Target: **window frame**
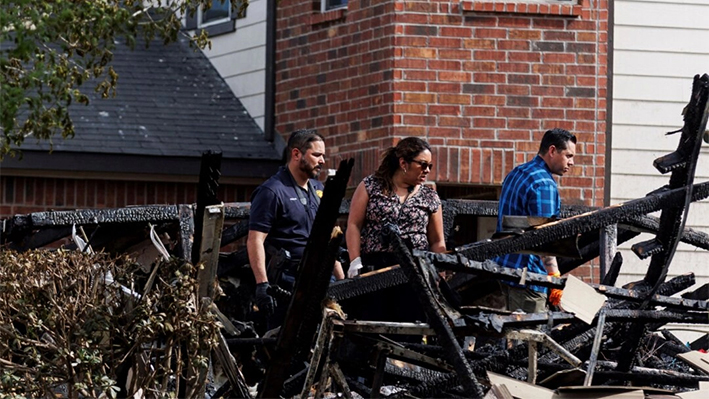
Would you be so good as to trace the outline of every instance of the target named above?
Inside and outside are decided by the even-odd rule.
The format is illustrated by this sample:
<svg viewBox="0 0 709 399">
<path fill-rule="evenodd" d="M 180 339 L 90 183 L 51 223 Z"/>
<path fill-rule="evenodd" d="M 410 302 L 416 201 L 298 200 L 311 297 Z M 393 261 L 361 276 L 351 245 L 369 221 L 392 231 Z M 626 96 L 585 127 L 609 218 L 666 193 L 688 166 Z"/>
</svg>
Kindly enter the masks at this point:
<svg viewBox="0 0 709 399">
<path fill-rule="evenodd" d="M 231 21 L 233 12 L 230 0 L 224 0 L 222 3 L 222 0 L 212 0 L 212 8 L 216 4 L 223 5 L 230 5 L 227 8 L 228 16 L 206 22 L 202 22 L 205 12 L 202 7 L 199 7 L 196 14 L 197 14 L 198 28 L 205 28 L 216 25 Z"/>
<path fill-rule="evenodd" d="M 236 31 L 236 26 L 235 21 L 238 19 L 245 18 L 247 10 L 244 11 L 243 15 L 239 15 L 238 8 L 230 7 L 229 12 L 229 17 L 216 20 L 203 24 L 201 22 L 203 11 L 201 7 L 195 11 L 193 15 L 187 14 L 185 18 L 185 29 L 190 30 L 205 30 L 210 37 L 218 36 L 224 34 L 231 33 Z M 213 3 L 220 0 L 213 0 Z M 230 2 L 230 0 L 225 0 L 225 2 Z"/>
<path fill-rule="evenodd" d="M 330 7 L 328 9 L 328 0 L 321 0 L 321 12 L 323 13 L 341 9 L 346 9 L 348 6 L 349 0 L 343 0 L 345 4 L 340 4 L 336 6 Z"/>
</svg>

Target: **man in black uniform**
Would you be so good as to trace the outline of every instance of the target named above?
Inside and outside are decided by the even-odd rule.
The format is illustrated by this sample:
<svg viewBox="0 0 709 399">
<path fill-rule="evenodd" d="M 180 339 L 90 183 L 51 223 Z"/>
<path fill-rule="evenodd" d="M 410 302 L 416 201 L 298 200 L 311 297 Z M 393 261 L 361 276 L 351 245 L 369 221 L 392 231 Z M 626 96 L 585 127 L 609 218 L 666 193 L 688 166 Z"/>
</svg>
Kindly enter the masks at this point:
<svg viewBox="0 0 709 399">
<path fill-rule="evenodd" d="M 316 179 L 322 171 L 325 160 L 325 151 L 324 138 L 313 130 L 299 130 L 291 134 L 286 151 L 287 163 L 279 171 L 256 189 L 252 195 L 247 246 L 249 261 L 257 284 L 255 299 L 260 311 L 272 316 L 269 320 L 269 329 L 281 324 L 288 304 L 277 304 L 275 299 L 268 293 L 269 282 L 266 258 L 274 256 L 279 251 L 291 260 L 282 263 L 276 281 L 270 282 L 290 291 L 294 287 L 296 268 L 302 256 L 310 234 L 322 194 L 323 184 Z M 337 261 L 333 275 L 338 279 L 345 278 L 341 266 Z"/>
</svg>

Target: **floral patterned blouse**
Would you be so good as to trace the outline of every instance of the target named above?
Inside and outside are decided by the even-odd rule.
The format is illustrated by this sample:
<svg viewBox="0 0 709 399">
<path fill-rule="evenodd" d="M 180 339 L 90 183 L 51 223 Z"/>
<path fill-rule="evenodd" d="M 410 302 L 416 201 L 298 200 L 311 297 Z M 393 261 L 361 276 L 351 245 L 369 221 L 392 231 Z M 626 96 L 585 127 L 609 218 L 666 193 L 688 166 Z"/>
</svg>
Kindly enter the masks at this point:
<svg viewBox="0 0 709 399">
<path fill-rule="evenodd" d="M 366 208 L 365 219 L 361 232 L 361 254 L 367 254 L 378 252 L 393 252 L 392 248 L 382 240 L 382 232 L 386 224 L 391 223 L 398 225 L 403 240 L 415 249 L 428 250 L 427 228 L 430 215 L 438 210 L 441 203 L 437 193 L 429 187 L 424 185 L 420 186 L 418 192 L 409 196 L 402 205 L 396 193 L 392 193 L 388 196 L 384 195 L 384 187 L 381 180 L 371 175 L 364 178 L 363 182 L 369 196 L 369 200 Z"/>
</svg>

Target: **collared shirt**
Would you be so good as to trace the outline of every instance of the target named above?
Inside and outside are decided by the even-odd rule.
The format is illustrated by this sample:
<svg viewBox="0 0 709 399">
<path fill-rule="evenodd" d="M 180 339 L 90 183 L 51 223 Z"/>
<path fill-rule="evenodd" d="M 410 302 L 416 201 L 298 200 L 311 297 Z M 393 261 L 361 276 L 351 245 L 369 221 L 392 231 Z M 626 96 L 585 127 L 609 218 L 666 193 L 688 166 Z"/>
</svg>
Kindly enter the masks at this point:
<svg viewBox="0 0 709 399">
<path fill-rule="evenodd" d="M 277 249 L 283 248 L 289 251 L 292 259 L 301 259 L 310 234 L 318 207 L 318 203 L 315 199 L 316 194 L 320 198 L 323 188 L 323 183 L 310 178 L 314 190 L 306 190 L 296 184 L 285 167 L 281 167 L 277 173 L 257 188 L 252 194 L 249 224 L 249 229 L 267 233 L 265 243 Z M 307 198 L 307 205 L 302 204 L 297 190 L 301 190 L 303 198 Z"/>
<path fill-rule="evenodd" d="M 543 159 L 538 155 L 530 161 L 514 168 L 506 177 L 503 184 L 498 210 L 498 216 L 497 231 L 502 231 L 502 216 L 534 216 L 549 217 L 558 216 L 560 209 L 560 201 L 557 184 Z M 507 254 L 492 259 L 501 266 L 519 269 L 525 268 L 530 272 L 547 275 L 547 271 L 540 257 L 536 255 Z M 548 292 L 545 287 L 531 285 L 527 287 L 538 292 Z"/>
</svg>

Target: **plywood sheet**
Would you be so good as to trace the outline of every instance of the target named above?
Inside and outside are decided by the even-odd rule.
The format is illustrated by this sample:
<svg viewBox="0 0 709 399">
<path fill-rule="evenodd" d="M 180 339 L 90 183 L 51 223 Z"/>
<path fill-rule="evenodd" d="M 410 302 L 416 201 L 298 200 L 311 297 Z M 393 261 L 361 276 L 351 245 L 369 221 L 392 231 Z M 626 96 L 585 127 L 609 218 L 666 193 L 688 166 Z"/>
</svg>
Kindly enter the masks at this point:
<svg viewBox="0 0 709 399">
<path fill-rule="evenodd" d="M 704 373 L 709 375 L 709 354 L 696 351 L 690 351 L 690 352 L 679 354 L 676 356 L 692 367 L 696 370 Z"/>
<path fill-rule="evenodd" d="M 574 313 L 576 317 L 588 324 L 591 324 L 597 313 L 603 306 L 606 300 L 605 296 L 599 293 L 592 287 L 570 274 L 566 279 L 566 283 L 560 306 L 566 311 Z"/>
<path fill-rule="evenodd" d="M 640 399 L 645 399 L 645 394 L 643 390 L 636 387 L 604 386 L 576 386 L 572 387 L 564 387 L 557 389 L 555 399 Z"/>
<path fill-rule="evenodd" d="M 504 385 L 514 398 L 525 399 L 553 399 L 555 394 L 551 390 L 534 385 L 505 376 L 494 373 L 488 371 L 487 374 L 492 384 L 499 385 Z"/>
</svg>

